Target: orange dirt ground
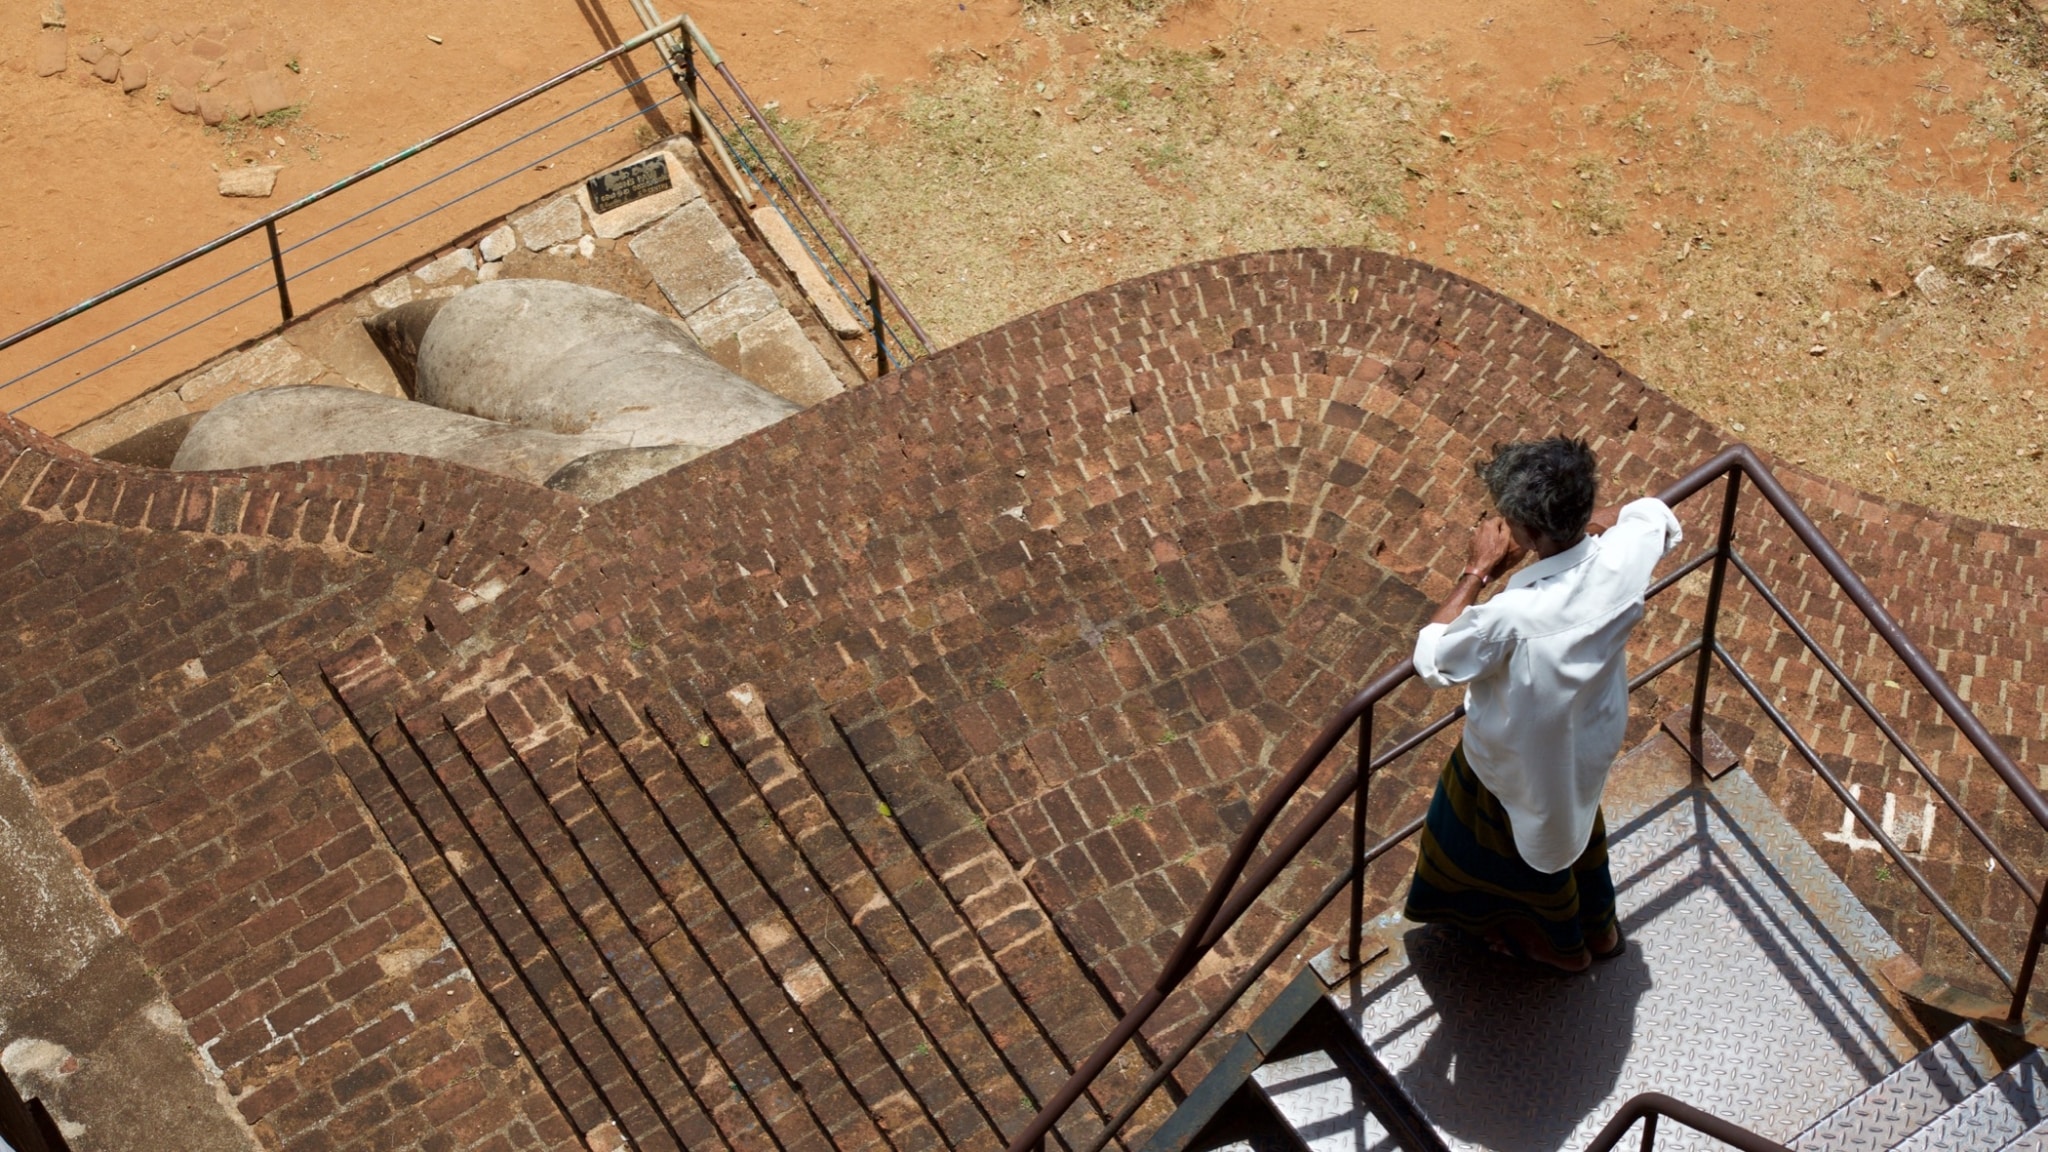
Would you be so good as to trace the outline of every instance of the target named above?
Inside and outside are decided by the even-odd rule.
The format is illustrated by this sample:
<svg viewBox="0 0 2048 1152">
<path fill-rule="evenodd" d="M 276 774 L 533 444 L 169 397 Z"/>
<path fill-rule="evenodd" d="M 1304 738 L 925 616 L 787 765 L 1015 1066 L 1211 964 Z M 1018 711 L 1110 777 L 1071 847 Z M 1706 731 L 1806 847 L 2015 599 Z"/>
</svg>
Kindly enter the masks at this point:
<svg viewBox="0 0 2048 1152">
<path fill-rule="evenodd" d="M 876 115 L 874 146 L 886 151 L 889 107 L 977 60 L 1027 82 L 1161 46 L 1255 57 L 1343 42 L 1404 77 L 1424 77 L 1415 125 L 1432 147 L 1403 214 L 1375 219 L 1366 238 L 1447 265 L 1518 296 L 1604 343 L 1628 365 L 1740 434 L 1746 419 L 1780 450 L 1828 432 L 1802 424 L 1815 410 L 1744 384 L 1681 381 L 1692 338 L 1676 327 L 1678 314 L 1741 326 L 1683 295 L 1700 274 L 1663 222 L 1711 237 L 1765 236 L 1791 209 L 1765 171 L 1774 146 L 1810 131 L 1892 143 L 1891 185 L 1921 197 L 1966 196 L 2019 222 L 2038 210 L 2037 180 L 2006 180 L 2031 145 L 1985 128 L 2020 123 L 2026 98 L 1995 79 L 1949 0 L 1729 0 L 1554 0 L 1532 7 L 1477 0 L 1277 0 L 1026 4 L 1013 0 L 872 0 L 831 6 L 800 0 L 706 0 L 690 10 L 758 100 L 817 126 L 826 147 L 868 148 L 832 127 Z M 71 44 L 247 15 L 252 28 L 300 64 L 304 114 L 278 129 L 224 134 L 154 98 L 154 84 L 126 97 L 75 56 L 63 76 L 35 76 L 36 16 L 21 8 L 0 31 L 0 149 L 0 244 L 16 270 L 0 300 L 0 329 L 11 331 L 425 136 L 638 30 L 626 0 L 506 6 L 463 0 L 312 5 L 78 0 L 67 15 Z M 1839 236 L 1782 262 L 1826 261 L 1832 299 L 1800 300 L 1754 346 L 1882 345 L 1899 331 L 1879 305 L 1908 295 L 1910 269 L 1941 257 L 1868 236 L 1845 205 Z M 302 312 L 408 264 L 417 256 L 634 148 L 623 128 L 539 171 L 526 171 L 391 243 L 375 245 L 293 286 Z M 1861 485 L 2008 519 L 2031 486 L 2038 434 L 2007 421 L 1983 452 L 1987 495 L 1945 501 L 1932 482 L 1961 461 L 1916 444 L 1910 475 L 1873 476 L 1860 456 L 1817 450 L 1812 465 Z M 31 423 L 61 431 L 275 322 L 271 302 L 259 299 L 205 330 L 28 410 Z M 1233 237 L 1107 237 L 1101 250 L 1054 252 L 1076 266 L 1041 290 L 1067 294 L 1132 273 L 1237 247 Z M 1937 351 L 1998 362 L 1985 383 L 1992 427 L 2002 398 L 2032 427 L 2037 351 L 2029 336 L 1978 332 Z M 933 297 L 906 249 L 894 265 L 912 303 L 950 339 L 949 309 L 980 322 L 1051 302 L 1014 287 L 970 307 Z M 1540 209 L 1585 200 L 1584 156 L 1603 156 L 1630 225 L 1603 233 Z M 1489 263 L 1462 234 L 1501 227 L 1473 202 L 1519 181 L 1516 250 Z M 214 167 L 287 161 L 272 199 L 235 201 L 216 195 Z M 1264 243 L 1337 241 L 1306 220 Z M 619 95 L 569 127 L 632 113 L 631 97 Z M 28 346 L 0 356 L 0 380 L 33 365 Z M 594 81 L 541 104 L 564 110 L 598 90 Z M 1971 452 L 1964 423 L 1951 420 L 1951 444 Z M 672 114 L 636 128 L 680 128 Z M 645 89 L 659 98 L 673 91 L 660 77 Z"/>
<path fill-rule="evenodd" d="M 0 235 L 9 268 L 0 297 L 0 334 L 20 329 L 431 135 L 640 31 L 626 0 L 503 5 L 474 0 L 355 0 L 347 4 L 245 3 L 241 0 L 73 0 L 65 14 L 71 57 L 63 74 L 38 78 L 33 61 L 42 26 L 34 4 L 15 6 L 0 32 Z M 824 9 L 796 3 L 717 0 L 690 10 L 757 97 L 794 109 L 844 98 L 868 75 L 891 84 L 926 76 L 931 52 L 999 41 L 1016 23 L 1015 3 L 890 0 Z M 272 72 L 294 60 L 305 96 L 303 114 L 277 127 L 225 132 L 174 110 L 155 79 L 130 95 L 96 77 L 77 51 L 91 42 L 241 22 L 264 39 Z M 635 148 L 635 138 L 617 131 L 603 141 L 474 198 L 429 232 L 360 253 L 320 283 L 292 285 L 300 313 L 405 265 L 415 256 Z M 201 335 L 22 413 L 36 426 L 60 432 L 275 322 L 274 303 L 259 299 Z M 216 170 L 247 161 L 285 165 L 270 199 L 232 199 L 218 195 Z M 12 377 L 70 346 L 55 334 L 0 357 L 0 380 Z M 634 110 L 630 96 L 617 96 L 569 124 L 590 127 Z M 542 105 L 564 110 L 602 89 L 588 78 Z M 387 194 L 436 170 L 432 154 L 405 170 L 413 179 L 371 181 Z M 52 386 L 47 375 L 5 395 L 10 408 Z M 244 262 L 262 257 L 259 238 L 238 247 Z M 674 88 L 659 76 L 647 86 L 659 98 Z M 212 277 L 172 281 L 190 289 Z"/>
</svg>

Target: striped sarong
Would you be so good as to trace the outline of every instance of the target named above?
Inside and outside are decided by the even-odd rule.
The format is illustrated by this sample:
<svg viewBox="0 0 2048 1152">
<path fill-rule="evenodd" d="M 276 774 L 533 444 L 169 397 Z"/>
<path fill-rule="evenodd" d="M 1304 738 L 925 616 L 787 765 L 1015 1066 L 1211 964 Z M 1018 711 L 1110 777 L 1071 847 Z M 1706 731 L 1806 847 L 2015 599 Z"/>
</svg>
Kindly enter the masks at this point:
<svg viewBox="0 0 2048 1152">
<path fill-rule="evenodd" d="M 1572 867 L 1551 875 L 1535 870 L 1523 861 L 1514 845 L 1508 814 L 1470 768 L 1460 743 L 1446 763 L 1425 818 L 1417 864 L 1405 907 L 1408 920 L 1449 924 L 1478 935 L 1492 934 L 1517 917 L 1540 930 L 1561 958 L 1587 954 L 1587 939 L 1602 936 L 1616 925 L 1616 896 L 1609 868 L 1604 817 L 1597 811 L 1588 845 Z"/>
</svg>

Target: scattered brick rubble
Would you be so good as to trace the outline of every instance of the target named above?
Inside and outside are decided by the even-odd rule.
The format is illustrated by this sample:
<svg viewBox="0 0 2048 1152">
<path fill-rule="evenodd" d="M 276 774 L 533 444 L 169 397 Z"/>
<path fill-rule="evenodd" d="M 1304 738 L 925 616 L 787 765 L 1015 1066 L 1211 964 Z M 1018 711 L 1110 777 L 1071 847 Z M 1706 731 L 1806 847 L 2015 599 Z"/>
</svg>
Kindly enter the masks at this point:
<svg viewBox="0 0 2048 1152">
<path fill-rule="evenodd" d="M 219 23 L 191 23 L 172 26 L 148 25 L 133 34 L 86 35 L 75 39 L 62 27 L 45 27 L 38 41 L 34 65 L 37 76 L 53 76 L 65 72 L 73 61 L 126 94 L 150 95 L 181 113 L 199 116 L 208 126 L 285 111 L 304 100 L 297 54 L 257 32 L 248 13 L 239 13 Z"/>
<path fill-rule="evenodd" d="M 1717 433 L 1566 331 L 1454 275 L 1379 253 L 1322 249 L 1240 257 L 1159 273 L 1017 320 L 598 505 L 424 460 L 356 457 L 233 475 L 177 475 L 97 462 L 12 426 L 0 448 L 0 732 L 266 1147 L 999 1148 L 1144 987 L 1265 783 L 1368 676 L 1402 657 L 1482 505 L 1468 462 L 1491 441 L 1559 428 L 1595 438 L 1615 492 L 1652 490 L 1722 446 Z M 1788 469 L 1790 486 L 2027 764 L 2043 739 L 2039 536 L 1874 501 Z M 1084 1137 L 1335 866 L 1333 840 L 1241 927 L 1061 1131 Z M 1855 779 L 1904 788 L 1747 600 L 1723 634 Z M 1751 506 L 1741 528 L 1750 560 L 1772 576 L 1863 682 L 1890 675 L 1818 575 Z M 2029 868 L 2043 864 L 2042 844 L 1916 699 L 1905 725 Z M 1938 881 L 2008 948 L 2025 925 L 1948 830 L 1927 851 Z M 1772 738 L 1754 735 L 1747 759 L 1816 842 L 1840 820 Z M 1861 895 L 1930 964 L 1944 961 L 1916 908 L 1858 857 L 1835 856 Z M 1433 761 L 1404 763 L 1376 785 L 1372 827 L 1394 828 L 1420 810 Z M 1691 582 L 1639 632 L 1640 656 L 1667 651 L 1701 608 Z M 1448 701 L 1412 692 L 1389 709 L 1384 736 Z M 1376 902 L 1403 879 L 1398 853 L 1374 872 Z M 1134 1149 L 1165 1113 L 1162 1100 L 1121 1141 Z M 1706 539 L 1710 500 L 1685 510 L 1692 539 Z M 1639 733 L 1671 702 L 1640 698 Z M 1190 1085 L 1214 1058 L 1211 1044 L 1180 1075 Z M 1250 1007 L 1297 969 L 1290 955 Z"/>
</svg>

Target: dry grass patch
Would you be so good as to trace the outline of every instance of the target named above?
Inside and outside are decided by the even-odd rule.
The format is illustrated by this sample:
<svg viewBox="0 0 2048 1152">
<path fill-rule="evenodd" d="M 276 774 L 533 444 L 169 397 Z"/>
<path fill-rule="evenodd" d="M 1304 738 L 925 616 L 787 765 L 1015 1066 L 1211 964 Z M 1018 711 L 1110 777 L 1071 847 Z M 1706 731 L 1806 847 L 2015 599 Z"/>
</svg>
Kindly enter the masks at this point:
<svg viewBox="0 0 2048 1152">
<path fill-rule="evenodd" d="M 947 343 L 1116 280 L 1187 261 L 1290 245 L 1393 245 L 1386 223 L 1406 213 L 1405 187 L 1428 143 L 1418 123 L 1434 116 L 1433 103 L 1403 93 L 1364 54 L 1340 43 L 1255 68 L 1230 48 L 1200 53 L 1134 49 L 1086 65 L 1058 58 L 1058 41 L 1047 38 L 1053 65 L 1027 76 L 1025 51 L 987 61 L 970 56 L 943 60 L 941 79 L 888 107 L 801 126 L 801 157 L 897 282 L 934 336 Z"/>
<path fill-rule="evenodd" d="M 1376 56 L 1342 39 L 1284 52 L 1242 37 L 1193 54 L 1146 45 L 1152 15 L 1131 5 L 1094 13 L 1093 56 L 1068 55 L 1081 15 L 1071 4 L 1026 11 L 1034 32 L 994 59 L 950 58 L 933 84 L 796 127 L 805 160 L 938 338 L 946 343 L 1134 274 L 1235 252 L 1303 245 L 1363 245 L 1427 258 L 1530 302 L 1603 346 L 1655 386 L 1742 438 L 1867 490 L 1991 520 L 2048 526 L 2042 502 L 2048 390 L 2034 387 L 2048 347 L 2034 332 L 2044 304 L 2044 263 L 2028 253 L 1992 271 L 1965 266 L 1962 256 L 1977 238 L 2021 229 L 2043 237 L 2048 221 L 2014 205 L 2048 152 L 2048 95 L 2030 61 L 2048 40 L 2020 0 L 1970 0 L 1953 8 L 1938 51 L 1981 56 L 1996 81 L 1982 91 L 1956 91 L 1926 35 L 1876 16 L 1850 32 L 1873 55 L 1915 54 L 1924 111 L 1902 96 L 1885 122 L 1815 107 L 1794 127 L 1779 124 L 1820 91 L 1776 59 L 1770 33 L 1722 26 L 1709 8 L 1687 10 L 1713 34 L 1711 51 L 1661 57 L 1620 36 L 1523 93 L 1491 91 L 1492 78 L 1433 40 Z M 1903 142 L 1944 107 L 1966 117 L 1940 150 Z M 1931 264 L 1948 285 L 1929 296 L 1912 279 Z"/>
</svg>

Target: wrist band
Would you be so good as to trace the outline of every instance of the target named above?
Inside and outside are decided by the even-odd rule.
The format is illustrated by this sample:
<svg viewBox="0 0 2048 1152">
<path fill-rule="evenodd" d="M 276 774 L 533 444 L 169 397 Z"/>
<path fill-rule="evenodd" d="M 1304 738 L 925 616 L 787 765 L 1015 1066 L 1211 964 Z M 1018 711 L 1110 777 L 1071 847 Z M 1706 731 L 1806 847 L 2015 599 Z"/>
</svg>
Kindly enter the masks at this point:
<svg viewBox="0 0 2048 1152">
<path fill-rule="evenodd" d="M 1463 575 L 1468 577 L 1475 576 L 1479 577 L 1482 585 L 1488 581 L 1488 575 L 1485 570 L 1471 569 L 1467 569 L 1463 571 Z"/>
</svg>

